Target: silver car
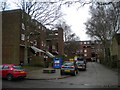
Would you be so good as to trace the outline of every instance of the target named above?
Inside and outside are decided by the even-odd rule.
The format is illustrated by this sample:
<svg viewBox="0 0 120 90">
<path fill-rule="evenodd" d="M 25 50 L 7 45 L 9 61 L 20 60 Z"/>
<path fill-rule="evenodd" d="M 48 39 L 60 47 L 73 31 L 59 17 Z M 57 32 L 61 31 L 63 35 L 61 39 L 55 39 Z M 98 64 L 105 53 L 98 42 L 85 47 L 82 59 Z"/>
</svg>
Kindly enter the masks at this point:
<svg viewBox="0 0 120 90">
<path fill-rule="evenodd" d="M 75 61 L 64 61 L 62 67 L 61 65 L 61 70 L 60 71 L 61 75 L 68 74 L 75 76 L 76 76 L 76 75 L 78 72 L 77 65 Z"/>
</svg>

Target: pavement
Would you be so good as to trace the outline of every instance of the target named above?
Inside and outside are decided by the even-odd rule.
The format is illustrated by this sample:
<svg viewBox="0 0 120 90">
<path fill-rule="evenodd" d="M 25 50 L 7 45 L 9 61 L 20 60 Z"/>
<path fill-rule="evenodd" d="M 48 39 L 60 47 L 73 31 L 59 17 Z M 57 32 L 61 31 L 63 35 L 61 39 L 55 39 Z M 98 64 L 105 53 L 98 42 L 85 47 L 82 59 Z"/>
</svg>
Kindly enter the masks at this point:
<svg viewBox="0 0 120 90">
<path fill-rule="evenodd" d="M 69 75 L 61 75 L 60 73 L 60 69 L 46 68 L 41 68 L 43 69 L 31 71 L 27 72 L 27 76 L 26 79 L 31 80 L 47 80 L 56 79 L 60 79 L 65 78 L 71 76 Z M 56 72 L 54 72 L 50 73 L 52 72 L 49 72 L 54 70 Z M 46 71 L 48 72 L 43 72 Z"/>
</svg>

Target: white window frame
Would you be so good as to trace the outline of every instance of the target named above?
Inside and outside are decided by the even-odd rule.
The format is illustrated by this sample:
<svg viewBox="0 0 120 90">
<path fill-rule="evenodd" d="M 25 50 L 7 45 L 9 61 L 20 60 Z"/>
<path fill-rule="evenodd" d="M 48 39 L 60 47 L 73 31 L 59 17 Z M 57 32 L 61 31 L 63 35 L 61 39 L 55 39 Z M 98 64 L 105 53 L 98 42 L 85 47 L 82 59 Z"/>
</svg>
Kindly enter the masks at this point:
<svg viewBox="0 0 120 90">
<path fill-rule="evenodd" d="M 86 42 L 83 43 L 86 44 Z"/>
<path fill-rule="evenodd" d="M 84 56 L 87 56 L 87 54 L 84 54 Z"/>
<path fill-rule="evenodd" d="M 86 48 L 84 51 L 85 52 L 87 52 Z"/>
<path fill-rule="evenodd" d="M 25 39 L 25 35 L 23 34 L 21 34 L 21 40 L 24 41 Z"/>
<path fill-rule="evenodd" d="M 90 42 L 87 42 L 87 44 L 90 44 Z"/>
<path fill-rule="evenodd" d="M 34 45 L 37 45 L 37 40 L 34 40 Z"/>
<path fill-rule="evenodd" d="M 25 26 L 23 22 L 22 25 L 22 29 L 25 30 Z"/>
<path fill-rule="evenodd" d="M 41 45 L 42 46 L 44 46 L 44 42 L 42 40 Z"/>
</svg>

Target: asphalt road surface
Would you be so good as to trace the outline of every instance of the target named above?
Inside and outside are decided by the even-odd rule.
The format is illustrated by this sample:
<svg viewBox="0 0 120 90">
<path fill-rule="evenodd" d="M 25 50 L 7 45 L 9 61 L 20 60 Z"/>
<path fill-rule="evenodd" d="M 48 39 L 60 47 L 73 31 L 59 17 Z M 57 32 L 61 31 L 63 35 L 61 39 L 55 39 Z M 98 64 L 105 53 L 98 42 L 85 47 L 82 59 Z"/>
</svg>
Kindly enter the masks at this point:
<svg viewBox="0 0 120 90">
<path fill-rule="evenodd" d="M 77 73 L 77 76 L 71 76 L 63 79 L 49 80 L 19 80 L 11 81 L 3 80 L 2 83 L 2 88 L 114 88 L 118 87 L 118 73 L 113 71 L 98 63 L 94 62 L 88 62 L 87 65 L 87 70 L 85 71 L 80 71 L 78 75 Z"/>
</svg>

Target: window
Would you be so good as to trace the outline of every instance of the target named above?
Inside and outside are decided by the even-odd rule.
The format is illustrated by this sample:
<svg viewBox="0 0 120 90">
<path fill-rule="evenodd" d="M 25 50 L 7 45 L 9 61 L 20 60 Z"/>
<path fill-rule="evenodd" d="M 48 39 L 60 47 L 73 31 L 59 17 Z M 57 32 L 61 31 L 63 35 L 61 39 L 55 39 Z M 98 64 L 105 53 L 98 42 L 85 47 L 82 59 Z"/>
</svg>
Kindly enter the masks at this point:
<svg viewBox="0 0 120 90">
<path fill-rule="evenodd" d="M 12 67 L 15 69 L 25 69 L 19 65 L 13 65 Z"/>
<path fill-rule="evenodd" d="M 37 27 L 40 29 L 41 27 L 42 26 Z"/>
<path fill-rule="evenodd" d="M 23 34 L 21 34 L 21 40 L 25 41 L 23 40 L 25 40 L 25 35 Z"/>
<path fill-rule="evenodd" d="M 92 40 L 91 45 L 94 45 L 94 41 L 93 42 Z"/>
<path fill-rule="evenodd" d="M 32 43 L 34 42 L 30 41 L 31 44 L 34 44 Z"/>
<path fill-rule="evenodd" d="M 84 56 L 87 56 L 87 54 L 84 54 Z"/>
<path fill-rule="evenodd" d="M 29 36 L 27 36 L 27 39 L 29 39 Z"/>
<path fill-rule="evenodd" d="M 25 30 L 25 26 L 22 22 L 22 29 Z"/>
<path fill-rule="evenodd" d="M 91 46 L 87 46 L 87 48 L 91 48 Z"/>
<path fill-rule="evenodd" d="M 59 33 L 55 33 L 56 37 L 58 34 Z"/>
<path fill-rule="evenodd" d="M 55 49 L 55 45 L 52 45 L 52 49 Z"/>
<path fill-rule="evenodd" d="M 83 46 L 83 48 L 86 48 L 86 46 Z"/>
<path fill-rule="evenodd" d="M 83 43 L 86 44 L 86 42 Z"/>
<path fill-rule="evenodd" d="M 83 52 L 82 48 L 80 51 L 81 52 Z"/>
<path fill-rule="evenodd" d="M 93 49 L 95 49 L 95 47 L 90 47 Z"/>
<path fill-rule="evenodd" d="M 37 45 L 37 41 L 35 39 L 34 41 L 34 45 Z"/>
<path fill-rule="evenodd" d="M 7 69 L 10 68 L 6 65 L 4 65 L 3 69 Z"/>
<path fill-rule="evenodd" d="M 87 50 L 84 50 L 84 52 L 87 52 Z"/>
<path fill-rule="evenodd" d="M 60 61 L 58 60 L 56 60 L 55 63 L 60 63 Z"/>
<path fill-rule="evenodd" d="M 87 44 L 90 44 L 90 42 L 87 42 Z"/>
<path fill-rule="evenodd" d="M 84 54 L 80 54 L 80 56 L 84 56 Z"/>
<path fill-rule="evenodd" d="M 41 46 L 44 46 L 43 40 L 41 43 Z"/>
<path fill-rule="evenodd" d="M 24 14 L 22 12 L 22 19 L 24 19 Z"/>
</svg>

